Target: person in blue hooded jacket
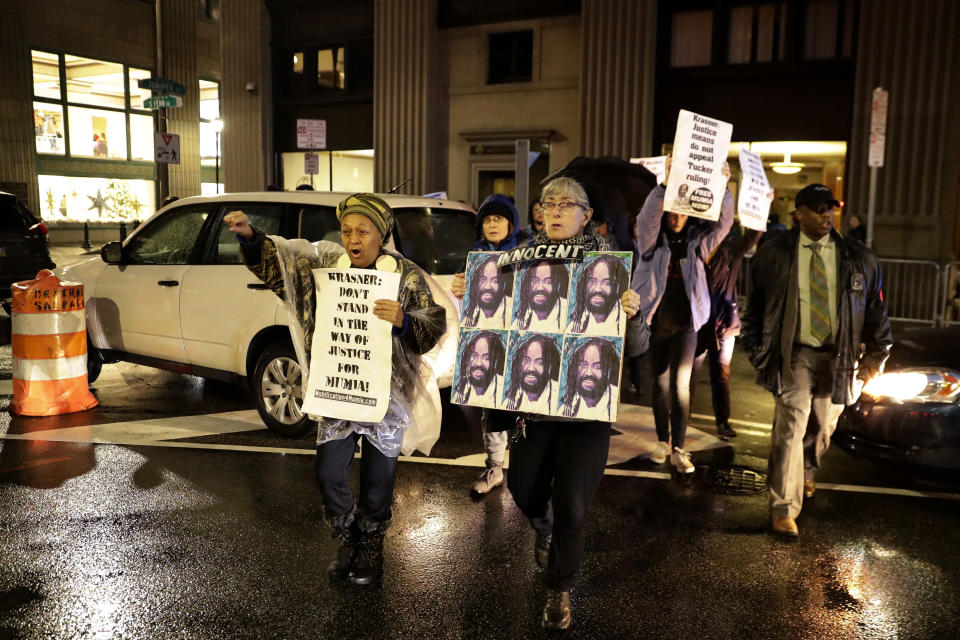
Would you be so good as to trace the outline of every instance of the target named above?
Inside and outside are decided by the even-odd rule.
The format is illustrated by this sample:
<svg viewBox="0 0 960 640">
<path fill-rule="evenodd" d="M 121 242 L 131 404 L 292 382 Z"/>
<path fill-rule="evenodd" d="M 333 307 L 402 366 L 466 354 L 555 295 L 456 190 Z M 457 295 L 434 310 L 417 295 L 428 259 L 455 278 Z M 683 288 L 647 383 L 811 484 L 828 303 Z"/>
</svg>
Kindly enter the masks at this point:
<svg viewBox="0 0 960 640">
<path fill-rule="evenodd" d="M 695 468 L 683 447 L 690 410 L 690 383 L 697 343 L 697 332 L 710 318 L 711 302 L 704 264 L 727 234 L 733 223 L 734 209 L 733 198 L 729 190 L 725 192 L 718 221 L 689 220 L 688 216 L 664 210 L 665 184 L 660 184 L 650 192 L 637 218 L 636 247 L 641 257 L 634 270 L 631 287 L 639 296 L 640 310 L 628 330 L 628 350 L 631 356 L 638 355 L 635 344 L 645 341 L 636 339 L 636 329 L 648 331 L 652 384 L 653 408 L 659 444 L 649 458 L 656 464 L 664 462 L 669 454 L 671 463 L 679 473 L 690 474 Z M 724 163 L 723 173 L 729 179 L 729 167 Z M 670 159 L 668 155 L 666 167 L 669 173 Z"/>
<path fill-rule="evenodd" d="M 505 251 L 515 248 L 519 243 L 519 235 L 521 231 L 519 216 L 512 199 L 505 195 L 495 193 L 484 200 L 478 210 L 476 220 L 476 238 L 472 251 Z M 471 487 L 471 491 L 478 495 L 485 495 L 495 488 L 504 485 L 503 464 L 509 436 L 509 431 L 487 431 L 488 411 L 484 410 L 481 419 L 484 445 L 487 455 L 485 469 Z M 462 299 L 466 288 L 465 273 L 457 273 L 450 290 Z M 471 295 L 470 300 L 478 300 L 479 296 Z"/>
</svg>

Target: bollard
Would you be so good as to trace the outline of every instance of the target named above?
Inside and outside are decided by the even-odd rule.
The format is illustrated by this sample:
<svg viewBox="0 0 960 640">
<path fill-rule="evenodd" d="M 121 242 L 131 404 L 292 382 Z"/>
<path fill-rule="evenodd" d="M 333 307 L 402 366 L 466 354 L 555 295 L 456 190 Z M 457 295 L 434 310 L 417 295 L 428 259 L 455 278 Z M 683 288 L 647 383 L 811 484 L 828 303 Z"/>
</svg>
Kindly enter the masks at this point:
<svg viewBox="0 0 960 640">
<path fill-rule="evenodd" d="M 132 230 L 134 231 L 138 228 L 140 224 L 140 220 L 139 219 L 135 219 L 132 223 Z"/>
<path fill-rule="evenodd" d="M 120 240 L 121 242 L 126 239 L 127 234 L 126 225 L 124 221 L 121 221 L 119 229 L 120 229 Z"/>
<path fill-rule="evenodd" d="M 87 222 L 84 222 L 83 231 L 83 236 L 84 238 L 81 247 L 86 250 L 90 249 L 92 246 L 89 237 L 89 226 Z"/>
<path fill-rule="evenodd" d="M 16 414 L 30 416 L 50 416 L 90 409 L 99 403 L 89 390 L 86 367 L 87 353 L 83 284 L 69 282 L 61 282 L 50 270 L 41 270 L 34 280 L 18 282 L 11 286 L 12 304 L 13 399 L 10 410 Z"/>
</svg>

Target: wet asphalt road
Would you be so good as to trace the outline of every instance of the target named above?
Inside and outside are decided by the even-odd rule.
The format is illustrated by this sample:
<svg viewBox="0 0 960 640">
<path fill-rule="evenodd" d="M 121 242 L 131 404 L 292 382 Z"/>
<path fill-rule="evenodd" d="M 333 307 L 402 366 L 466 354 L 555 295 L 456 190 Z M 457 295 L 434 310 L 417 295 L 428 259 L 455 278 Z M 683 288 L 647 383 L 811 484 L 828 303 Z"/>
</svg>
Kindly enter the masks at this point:
<svg viewBox="0 0 960 640">
<path fill-rule="evenodd" d="M 102 406 L 88 412 L 53 418 L 13 418 L 5 411 L 9 396 L 0 397 L 0 638 L 533 638 L 546 636 L 591 638 L 958 638 L 960 629 L 960 490 L 916 484 L 910 477 L 857 460 L 836 447 L 829 452 L 818 480 L 823 484 L 800 517 L 801 539 L 787 543 L 768 534 L 766 495 L 725 495 L 704 484 L 706 468 L 732 463 L 764 472 L 772 400 L 755 386 L 743 356 L 737 352 L 734 371 L 735 411 L 740 434 L 731 447 L 708 448 L 693 455 L 700 471 L 693 480 L 674 480 L 642 455 L 609 468 L 592 511 L 581 578 L 572 595 L 573 625 L 567 633 L 544 634 L 538 625 L 545 592 L 532 555 L 533 533 L 504 489 L 476 501 L 466 493 L 480 462 L 480 435 L 475 422 L 451 412 L 431 458 L 400 462 L 393 525 L 386 538 L 386 574 L 378 585 L 360 589 L 329 582 L 324 569 L 337 548 L 322 522 L 313 470 L 312 439 L 284 440 L 255 425 L 228 433 L 169 434 L 149 444 L 93 444 L 89 440 L 125 433 L 156 436 L 179 416 L 192 416 L 176 424 L 199 424 L 205 415 L 249 410 L 254 405 L 243 389 L 128 364 L 109 366 L 94 386 Z M 693 413 L 709 416 L 709 387 L 700 382 Z M 0 346 L 0 378 L 10 378 L 9 346 Z M 0 344 L 7 342 L 9 320 L 0 315 Z M 69 434 L 76 442 L 41 440 L 53 433 Z M 901 490 L 942 492 L 938 498 L 904 494 Z M 712 434 L 708 416 L 692 422 Z"/>
</svg>

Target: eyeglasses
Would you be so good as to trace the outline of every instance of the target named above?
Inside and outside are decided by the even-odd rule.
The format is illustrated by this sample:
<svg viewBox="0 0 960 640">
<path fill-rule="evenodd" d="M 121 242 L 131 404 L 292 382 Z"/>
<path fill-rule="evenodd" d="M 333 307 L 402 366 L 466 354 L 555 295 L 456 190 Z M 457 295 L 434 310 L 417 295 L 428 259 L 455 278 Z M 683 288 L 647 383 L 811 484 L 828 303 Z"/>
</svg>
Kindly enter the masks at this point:
<svg viewBox="0 0 960 640">
<path fill-rule="evenodd" d="M 567 215 L 573 212 L 574 207 L 579 207 L 586 208 L 583 204 L 571 201 L 564 201 L 562 202 L 541 202 L 540 205 L 545 214 L 552 214 L 554 210 L 559 211 L 561 215 Z"/>
</svg>

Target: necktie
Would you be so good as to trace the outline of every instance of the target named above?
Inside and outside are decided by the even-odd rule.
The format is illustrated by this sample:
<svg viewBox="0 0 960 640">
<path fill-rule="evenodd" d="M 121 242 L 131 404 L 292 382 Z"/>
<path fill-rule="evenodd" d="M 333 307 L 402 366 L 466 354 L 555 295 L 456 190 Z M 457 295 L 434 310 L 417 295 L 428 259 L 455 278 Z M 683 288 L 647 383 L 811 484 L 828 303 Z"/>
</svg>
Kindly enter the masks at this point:
<svg viewBox="0 0 960 640">
<path fill-rule="evenodd" d="M 811 250 L 811 255 L 809 267 L 810 311 L 810 330 L 813 337 L 821 343 L 826 342 L 831 335 L 828 286 L 825 263 L 819 253 L 822 246 L 818 243 L 812 243 L 806 246 Z"/>
</svg>

